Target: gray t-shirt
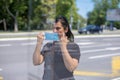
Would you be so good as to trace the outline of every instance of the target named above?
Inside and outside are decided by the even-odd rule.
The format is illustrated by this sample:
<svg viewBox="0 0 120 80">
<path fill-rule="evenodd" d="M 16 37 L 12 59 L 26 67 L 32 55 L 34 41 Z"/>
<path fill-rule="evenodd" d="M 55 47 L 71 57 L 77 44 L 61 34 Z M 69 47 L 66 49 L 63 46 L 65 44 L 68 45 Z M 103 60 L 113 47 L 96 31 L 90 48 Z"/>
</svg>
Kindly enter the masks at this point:
<svg viewBox="0 0 120 80">
<path fill-rule="evenodd" d="M 60 46 L 59 42 L 55 42 L 51 43 L 53 42 L 49 43 L 51 42 L 48 43 L 44 46 L 42 50 L 42 54 L 44 57 L 45 64 L 44 67 L 44 71 L 43 80 L 59 80 L 64 78 L 73 77 L 73 72 L 68 71 L 65 66 L 64 63 L 63 59 L 63 55 L 62 55 Z M 77 59 L 79 62 L 80 55 L 80 51 L 79 47 L 76 43 L 72 42 L 70 42 L 67 44 L 67 48 L 69 53 L 71 57 Z"/>
</svg>

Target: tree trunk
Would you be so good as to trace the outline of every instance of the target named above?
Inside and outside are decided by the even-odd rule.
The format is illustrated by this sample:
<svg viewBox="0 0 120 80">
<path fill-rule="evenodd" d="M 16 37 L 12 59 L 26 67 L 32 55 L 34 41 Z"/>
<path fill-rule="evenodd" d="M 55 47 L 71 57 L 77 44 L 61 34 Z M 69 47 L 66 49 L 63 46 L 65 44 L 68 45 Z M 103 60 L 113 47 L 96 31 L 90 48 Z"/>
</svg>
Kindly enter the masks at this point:
<svg viewBox="0 0 120 80">
<path fill-rule="evenodd" d="M 17 32 L 18 30 L 18 25 L 17 20 L 18 12 L 17 10 L 15 15 L 12 14 L 12 13 L 9 9 L 7 5 L 6 6 L 7 11 L 14 20 L 14 31 Z"/>
<path fill-rule="evenodd" d="M 7 31 L 7 28 L 5 19 L 3 19 L 4 30 Z"/>
<path fill-rule="evenodd" d="M 7 31 L 6 23 L 5 19 L 1 20 L 0 19 L 0 23 L 4 23 L 3 24 L 4 31 Z"/>
<path fill-rule="evenodd" d="M 18 27 L 17 18 L 15 16 L 15 18 L 14 21 L 15 19 L 14 24 L 14 31 L 17 32 L 18 32 Z"/>
</svg>

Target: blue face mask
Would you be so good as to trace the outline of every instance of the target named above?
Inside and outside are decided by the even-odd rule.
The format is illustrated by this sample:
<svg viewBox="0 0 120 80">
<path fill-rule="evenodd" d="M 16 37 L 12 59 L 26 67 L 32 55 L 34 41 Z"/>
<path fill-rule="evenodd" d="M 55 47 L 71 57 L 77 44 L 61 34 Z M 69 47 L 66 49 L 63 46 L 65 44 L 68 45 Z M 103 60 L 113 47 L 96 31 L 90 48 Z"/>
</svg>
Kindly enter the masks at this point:
<svg viewBox="0 0 120 80">
<path fill-rule="evenodd" d="M 59 41 L 59 37 L 57 33 L 47 33 L 46 31 L 45 36 L 45 40 L 50 40 L 55 41 Z"/>
</svg>

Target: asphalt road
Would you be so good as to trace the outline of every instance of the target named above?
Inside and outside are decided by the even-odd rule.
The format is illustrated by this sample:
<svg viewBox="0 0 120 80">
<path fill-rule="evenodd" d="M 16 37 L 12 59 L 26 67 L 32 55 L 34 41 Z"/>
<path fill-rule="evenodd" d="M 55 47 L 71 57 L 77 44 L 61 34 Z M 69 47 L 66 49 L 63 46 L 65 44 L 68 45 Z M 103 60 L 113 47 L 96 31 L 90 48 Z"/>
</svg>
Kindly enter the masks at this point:
<svg viewBox="0 0 120 80">
<path fill-rule="evenodd" d="M 120 37 L 96 37 L 94 38 L 87 38 L 77 39 L 76 41 L 80 46 L 82 56 L 81 54 L 81 56 L 80 63 L 77 70 L 76 74 L 77 80 L 114 80 L 112 79 L 120 80 L 115 78 L 117 78 L 120 77 L 120 42 L 119 44 Z M 113 74 L 117 73 L 116 74 L 116 75 Z"/>
<path fill-rule="evenodd" d="M 74 73 L 76 80 L 120 80 L 120 45 L 119 40 L 120 42 L 120 36 L 116 35 L 118 36 L 111 36 L 113 37 L 108 36 L 102 37 L 104 36 L 92 37 L 77 37 L 75 38 L 75 42 L 80 46 L 81 54 L 80 62 L 75 72 Z M 1 75 L 4 79 L 5 80 L 41 80 L 41 78 L 43 74 L 43 64 L 38 66 L 34 66 L 32 63 L 32 56 L 35 46 L 36 42 L 36 38 L 28 39 L 27 38 L 25 39 L 19 38 L 21 39 L 11 39 L 13 40 L 7 39 L 1 39 L 0 42 L 0 77 Z M 46 43 L 46 42 L 47 41 L 43 42 Z"/>
</svg>

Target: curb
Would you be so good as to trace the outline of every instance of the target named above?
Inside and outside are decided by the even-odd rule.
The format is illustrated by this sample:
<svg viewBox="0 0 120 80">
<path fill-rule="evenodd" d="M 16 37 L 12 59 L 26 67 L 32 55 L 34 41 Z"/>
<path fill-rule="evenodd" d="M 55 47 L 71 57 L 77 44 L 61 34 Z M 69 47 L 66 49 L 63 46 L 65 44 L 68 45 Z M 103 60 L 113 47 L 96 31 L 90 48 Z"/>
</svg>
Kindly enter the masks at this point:
<svg viewBox="0 0 120 80">
<path fill-rule="evenodd" d="M 120 35 L 88 35 L 86 36 L 74 36 L 74 38 L 94 38 L 97 37 L 95 38 L 102 37 L 120 37 Z M 38 38 L 36 37 L 23 37 L 19 38 L 1 38 L 0 41 L 7 41 L 20 40 L 36 40 Z"/>
</svg>

